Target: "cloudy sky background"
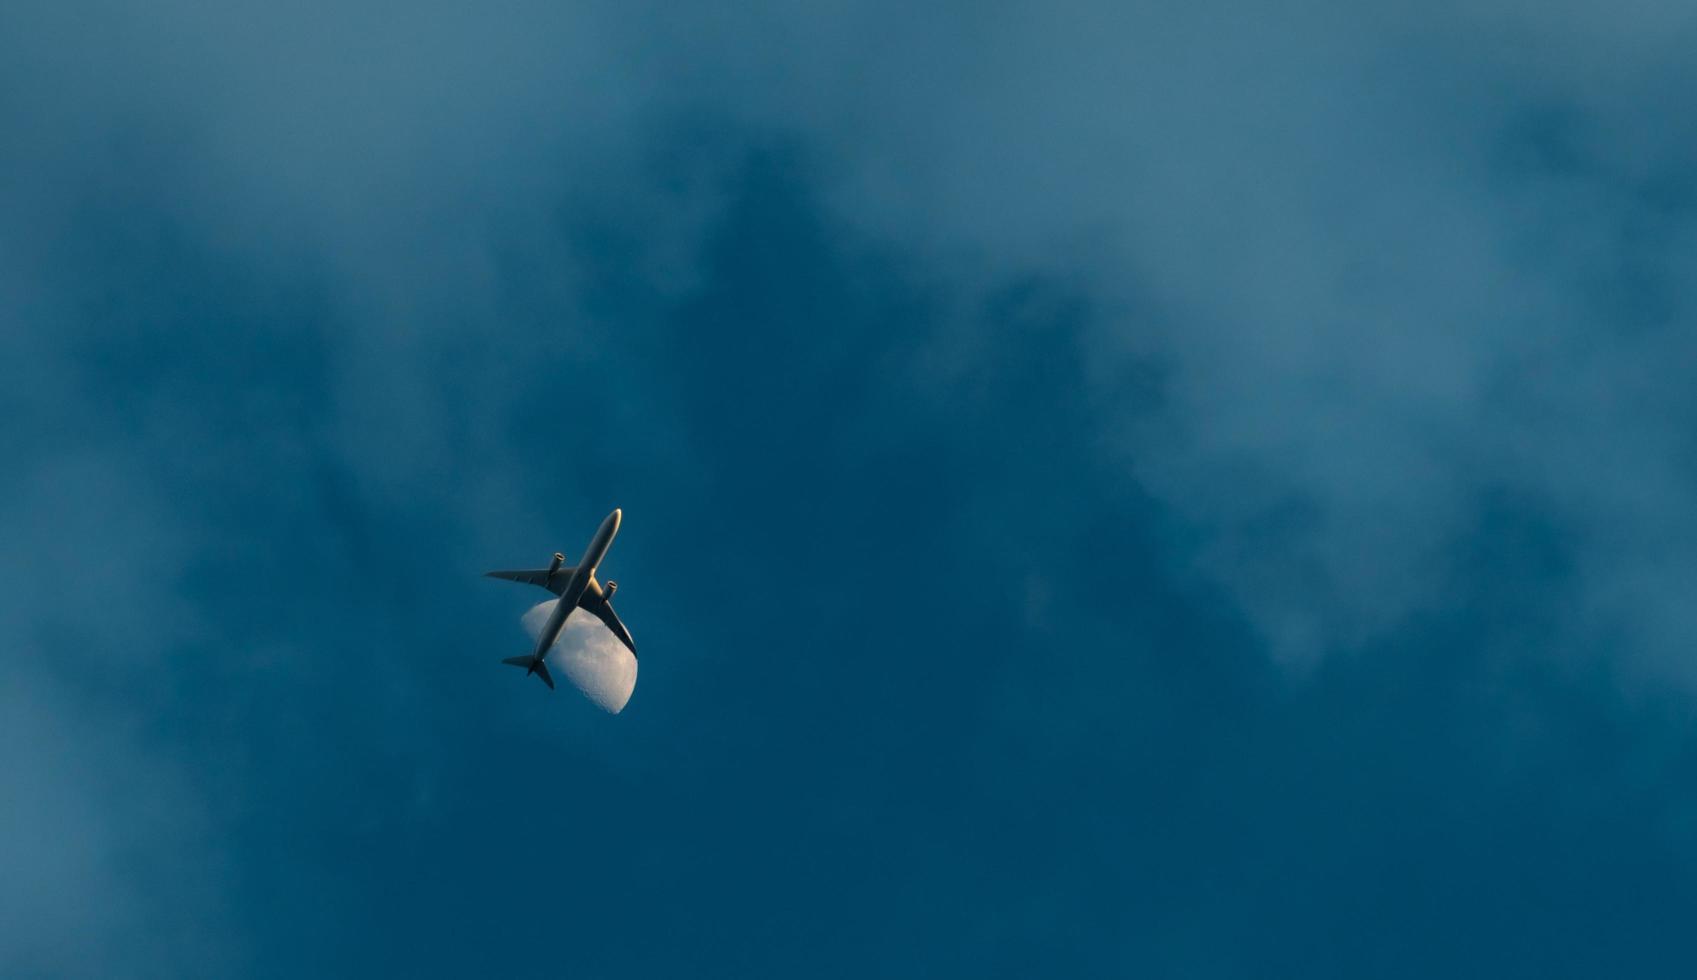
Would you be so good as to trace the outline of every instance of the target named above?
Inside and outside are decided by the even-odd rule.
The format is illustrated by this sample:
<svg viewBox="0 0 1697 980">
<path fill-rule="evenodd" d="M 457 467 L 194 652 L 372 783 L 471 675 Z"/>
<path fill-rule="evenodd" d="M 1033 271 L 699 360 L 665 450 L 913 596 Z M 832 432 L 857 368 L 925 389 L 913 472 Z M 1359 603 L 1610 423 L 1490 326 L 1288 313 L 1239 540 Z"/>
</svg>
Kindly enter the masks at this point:
<svg viewBox="0 0 1697 980">
<path fill-rule="evenodd" d="M 750 4 L 680 11 L 667 4 L 24 4 L 0 8 L 0 758 L 0 972 L 10 976 L 1688 976 L 1697 957 L 1697 517 L 1697 286 L 1697 14 L 1676 3 L 1237 4 Z M 611 506 L 627 516 L 607 569 L 644 656 L 640 685 L 618 717 L 497 665 L 529 645 L 518 618 L 541 597 L 477 573 L 576 553 Z"/>
</svg>

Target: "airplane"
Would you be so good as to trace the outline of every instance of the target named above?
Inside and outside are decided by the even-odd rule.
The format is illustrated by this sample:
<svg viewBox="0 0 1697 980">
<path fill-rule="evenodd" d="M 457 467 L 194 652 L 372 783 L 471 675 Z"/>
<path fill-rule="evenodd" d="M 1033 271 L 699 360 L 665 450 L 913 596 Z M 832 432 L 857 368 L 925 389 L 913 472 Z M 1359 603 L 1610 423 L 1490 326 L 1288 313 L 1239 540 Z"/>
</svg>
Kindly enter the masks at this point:
<svg viewBox="0 0 1697 980">
<path fill-rule="evenodd" d="M 485 576 L 541 586 L 556 594 L 559 599 L 547 622 L 538 635 L 536 646 L 531 654 L 503 659 L 502 663 L 525 668 L 528 674 L 535 674 L 552 690 L 555 686 L 544 660 L 546 654 L 556 641 L 571 611 L 581 607 L 599 618 L 635 656 L 636 651 L 631 635 L 612 608 L 610 601 L 617 589 L 617 583 L 609 580 L 604 587 L 596 580 L 595 573 L 619 529 L 622 517 L 621 509 L 614 509 L 599 525 L 578 566 L 565 566 L 563 553 L 555 552 L 547 569 L 489 571 Z"/>
</svg>

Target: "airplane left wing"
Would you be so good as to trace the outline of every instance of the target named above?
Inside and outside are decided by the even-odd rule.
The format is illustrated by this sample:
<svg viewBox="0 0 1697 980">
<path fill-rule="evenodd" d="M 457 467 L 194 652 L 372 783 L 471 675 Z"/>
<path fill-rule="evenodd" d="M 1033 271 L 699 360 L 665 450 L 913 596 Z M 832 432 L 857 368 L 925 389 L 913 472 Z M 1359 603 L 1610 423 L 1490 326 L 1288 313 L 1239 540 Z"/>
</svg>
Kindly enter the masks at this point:
<svg viewBox="0 0 1697 980">
<path fill-rule="evenodd" d="M 635 657 L 636 651 L 632 637 L 613 609 L 598 583 L 592 581 L 591 588 L 585 591 L 579 602 L 579 606 L 599 618 L 607 627 L 630 651 Z"/>
<path fill-rule="evenodd" d="M 574 571 L 574 567 L 562 565 L 550 575 L 549 570 L 544 568 L 523 570 L 500 570 L 484 573 L 488 577 L 535 585 L 542 587 L 558 595 Z"/>
</svg>

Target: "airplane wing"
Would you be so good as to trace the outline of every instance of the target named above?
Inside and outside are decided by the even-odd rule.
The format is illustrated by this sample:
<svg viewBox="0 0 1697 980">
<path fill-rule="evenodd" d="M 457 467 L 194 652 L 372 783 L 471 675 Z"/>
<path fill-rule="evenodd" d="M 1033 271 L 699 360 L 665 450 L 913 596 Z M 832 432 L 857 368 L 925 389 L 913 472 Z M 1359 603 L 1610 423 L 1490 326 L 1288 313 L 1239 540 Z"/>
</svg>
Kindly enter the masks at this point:
<svg viewBox="0 0 1697 980">
<path fill-rule="evenodd" d="M 636 651 L 632 637 L 613 609 L 610 602 L 605 596 L 598 583 L 592 579 L 590 586 L 584 593 L 579 602 L 579 606 L 599 618 L 607 627 L 631 652 L 635 657 Z"/>
<path fill-rule="evenodd" d="M 562 565 L 550 576 L 548 569 L 544 568 L 523 570 L 502 570 L 486 572 L 486 577 L 508 580 L 542 587 L 558 595 L 575 569 L 571 566 Z"/>
</svg>

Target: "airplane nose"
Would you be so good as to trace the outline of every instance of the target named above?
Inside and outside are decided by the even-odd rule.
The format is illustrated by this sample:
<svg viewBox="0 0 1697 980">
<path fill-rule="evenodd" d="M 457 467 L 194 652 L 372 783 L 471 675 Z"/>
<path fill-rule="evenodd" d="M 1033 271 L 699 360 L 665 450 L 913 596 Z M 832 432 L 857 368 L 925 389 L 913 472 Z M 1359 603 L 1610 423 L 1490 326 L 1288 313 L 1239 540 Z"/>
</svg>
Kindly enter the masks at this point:
<svg viewBox="0 0 1697 980">
<path fill-rule="evenodd" d="M 622 509 L 616 508 L 610 515 L 610 519 L 612 526 L 616 529 L 618 528 L 622 520 Z"/>
</svg>

